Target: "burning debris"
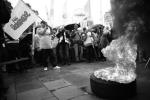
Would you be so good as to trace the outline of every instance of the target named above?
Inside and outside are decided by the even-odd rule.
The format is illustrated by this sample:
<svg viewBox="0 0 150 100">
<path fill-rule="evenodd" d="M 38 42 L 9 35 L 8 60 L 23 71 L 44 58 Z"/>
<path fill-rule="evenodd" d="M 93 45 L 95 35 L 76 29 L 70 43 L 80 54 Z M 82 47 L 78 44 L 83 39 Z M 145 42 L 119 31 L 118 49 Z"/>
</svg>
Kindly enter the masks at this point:
<svg viewBox="0 0 150 100">
<path fill-rule="evenodd" d="M 135 72 L 136 68 L 136 64 L 137 50 L 137 46 L 134 41 L 135 38 L 137 33 L 135 23 L 133 20 L 132 22 L 128 23 L 125 33 L 127 34 L 123 35 L 117 39 L 113 40 L 106 48 L 102 49 L 102 52 L 105 57 L 109 60 L 112 61 L 114 66 L 108 66 L 108 68 L 100 69 L 94 72 L 90 77 L 91 88 L 93 92 L 94 93 L 98 96 L 108 98 L 118 98 L 116 99 L 121 98 L 122 100 L 122 97 L 125 98 L 131 97 L 135 95 L 136 95 L 136 74 Z M 127 94 L 124 94 L 125 93 Z"/>
<path fill-rule="evenodd" d="M 149 36 L 150 28 L 150 20 L 149 22 L 150 12 L 149 4 L 148 0 L 111 0 L 111 5 L 112 9 L 111 11 L 114 17 L 114 28 L 116 32 L 117 33 L 113 34 L 114 36 L 118 38 L 118 39 L 112 41 L 109 46 L 108 46 L 102 50 L 103 53 L 106 58 L 115 63 L 115 66 L 113 67 L 102 69 L 95 71 L 94 74 L 97 78 L 100 78 L 108 81 L 108 80 L 117 82 L 122 83 L 129 83 L 135 80 L 136 78 L 135 70 L 136 66 L 136 62 L 135 62 L 137 55 L 137 46 L 138 44 L 138 48 L 142 48 L 146 51 L 147 55 L 150 55 L 150 49 L 149 40 L 150 34 Z"/>
<path fill-rule="evenodd" d="M 130 34 L 127 34 L 122 36 L 117 39 L 113 40 L 106 48 L 102 49 L 102 52 L 105 57 L 109 60 L 113 62 L 112 66 L 108 66 L 107 68 L 97 70 L 92 74 L 90 78 L 91 88 L 93 92 L 94 93 L 99 96 L 101 97 L 112 98 L 117 98 L 117 99 L 118 100 L 118 98 L 126 98 L 133 96 L 136 94 L 136 74 L 135 72 L 136 68 L 136 64 L 137 50 L 137 46 L 134 42 L 130 40 L 131 38 L 133 39 L 135 38 L 134 34 L 133 36 L 130 36 Z M 126 32 L 134 32 L 135 28 L 136 29 L 133 24 L 129 23 L 127 29 L 126 27 Z M 125 93 L 127 94 L 124 94 Z"/>
<path fill-rule="evenodd" d="M 113 37 L 117 38 L 111 42 L 110 45 L 103 49 L 102 48 L 102 52 L 107 59 L 111 61 L 116 65 L 114 66 L 109 66 L 108 68 L 100 69 L 94 72 L 90 77 L 91 88 L 93 92 L 94 93 L 99 96 L 103 97 L 112 98 L 120 97 L 121 99 L 123 98 L 121 97 L 126 98 L 136 95 L 136 75 L 135 71 L 136 69 L 136 65 L 137 49 L 141 48 L 145 50 L 146 54 L 150 56 L 150 44 L 149 46 L 150 38 L 150 34 L 149 36 L 150 28 L 150 19 L 149 21 L 150 15 L 150 9 L 149 4 L 150 4 L 148 0 L 111 0 L 111 8 L 112 8 L 111 12 L 113 16 L 114 20 L 113 21 L 113 28 L 115 31 L 115 33 L 113 33 Z"/>
<path fill-rule="evenodd" d="M 135 70 L 136 66 L 135 59 L 136 61 L 137 51 L 137 45 L 133 44 L 132 42 L 128 40 L 128 34 L 127 36 L 123 36 L 117 39 L 112 41 L 110 45 L 103 49 L 102 50 L 103 53 L 105 57 L 106 57 L 111 61 L 115 63 L 115 65 L 114 67 L 110 67 L 105 69 L 101 69 L 94 72 L 94 74 L 97 78 L 101 78 L 105 80 L 115 81 L 121 83 L 126 83 L 134 81 L 136 78 Z"/>
<path fill-rule="evenodd" d="M 94 74 L 97 78 L 101 78 L 105 80 L 116 81 L 114 82 L 124 83 L 128 83 L 134 81 L 136 78 L 135 70 L 136 68 L 136 64 L 137 50 L 137 46 L 134 42 L 135 37 L 137 36 L 137 32 L 136 23 L 135 21 L 130 21 L 132 22 L 128 23 L 125 31 L 125 35 L 122 36 L 117 39 L 112 41 L 109 46 L 105 47 L 107 48 L 102 49 L 102 52 L 106 58 L 114 63 L 116 65 L 113 67 L 107 68 L 105 69 L 101 69 L 97 71 L 94 72 Z"/>
</svg>

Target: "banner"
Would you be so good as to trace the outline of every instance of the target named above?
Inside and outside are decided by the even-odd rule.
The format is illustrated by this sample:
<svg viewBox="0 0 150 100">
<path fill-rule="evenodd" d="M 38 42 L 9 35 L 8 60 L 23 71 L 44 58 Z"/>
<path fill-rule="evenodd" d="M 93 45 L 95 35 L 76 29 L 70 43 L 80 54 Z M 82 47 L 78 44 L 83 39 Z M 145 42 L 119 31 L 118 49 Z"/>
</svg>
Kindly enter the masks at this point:
<svg viewBox="0 0 150 100">
<path fill-rule="evenodd" d="M 107 26 L 113 26 L 113 17 L 111 13 L 112 12 L 105 12 L 104 17 L 104 24 Z"/>
<path fill-rule="evenodd" d="M 12 10 L 11 17 L 8 23 L 6 24 L 5 25 L 3 29 L 4 29 L 4 31 L 14 39 L 18 39 L 25 30 L 32 24 L 38 20 L 40 20 L 40 19 L 27 5 L 21 0 L 19 0 L 19 1 L 15 8 Z"/>
</svg>

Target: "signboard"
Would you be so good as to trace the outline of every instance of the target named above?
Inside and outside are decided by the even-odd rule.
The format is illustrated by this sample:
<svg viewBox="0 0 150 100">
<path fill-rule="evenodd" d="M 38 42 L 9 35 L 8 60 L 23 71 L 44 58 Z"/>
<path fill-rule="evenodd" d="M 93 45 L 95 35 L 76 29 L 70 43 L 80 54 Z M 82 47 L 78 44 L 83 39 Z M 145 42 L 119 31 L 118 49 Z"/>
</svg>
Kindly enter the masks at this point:
<svg viewBox="0 0 150 100">
<path fill-rule="evenodd" d="M 113 17 L 111 13 L 112 12 L 106 12 L 104 15 L 104 24 L 107 26 L 113 26 Z"/>
</svg>

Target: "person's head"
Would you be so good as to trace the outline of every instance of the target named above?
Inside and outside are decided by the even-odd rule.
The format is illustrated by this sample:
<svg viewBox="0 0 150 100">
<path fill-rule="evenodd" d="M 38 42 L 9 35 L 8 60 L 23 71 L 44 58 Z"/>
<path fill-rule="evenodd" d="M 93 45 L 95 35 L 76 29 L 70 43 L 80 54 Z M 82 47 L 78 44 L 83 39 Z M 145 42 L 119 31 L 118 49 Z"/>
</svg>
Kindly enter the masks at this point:
<svg viewBox="0 0 150 100">
<path fill-rule="evenodd" d="M 78 25 L 76 23 L 74 26 L 75 31 L 76 30 L 78 29 Z"/>
<path fill-rule="evenodd" d="M 42 25 L 40 25 L 36 27 L 36 33 L 40 35 L 44 35 L 44 29 Z"/>
<path fill-rule="evenodd" d="M 86 30 L 85 26 L 83 29 L 84 33 Z"/>
<path fill-rule="evenodd" d="M 100 27 L 96 27 L 96 31 L 99 31 L 100 29 Z"/>
<path fill-rule="evenodd" d="M 109 34 L 109 27 L 105 27 L 103 30 L 103 34 Z"/>
<path fill-rule="evenodd" d="M 65 31 L 68 35 L 70 32 L 69 30 L 65 30 Z"/>
<path fill-rule="evenodd" d="M 54 34 L 58 31 L 57 30 L 56 28 L 52 28 L 54 29 L 52 30 Z"/>
<path fill-rule="evenodd" d="M 105 29 L 108 30 L 109 30 L 109 26 L 106 26 Z"/>
<path fill-rule="evenodd" d="M 43 28 L 45 28 L 47 25 L 48 24 L 44 21 L 40 21 L 42 22 L 40 23 Z"/>
</svg>

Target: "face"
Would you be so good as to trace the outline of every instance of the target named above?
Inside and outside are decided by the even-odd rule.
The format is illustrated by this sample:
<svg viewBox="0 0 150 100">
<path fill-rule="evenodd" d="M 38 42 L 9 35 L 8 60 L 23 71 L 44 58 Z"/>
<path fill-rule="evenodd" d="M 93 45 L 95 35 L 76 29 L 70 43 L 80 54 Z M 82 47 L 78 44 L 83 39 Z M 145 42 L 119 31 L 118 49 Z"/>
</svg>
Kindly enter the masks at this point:
<svg viewBox="0 0 150 100">
<path fill-rule="evenodd" d="M 56 33 L 57 32 L 54 28 L 53 31 L 53 33 Z"/>
<path fill-rule="evenodd" d="M 43 33 L 44 29 L 42 26 L 39 26 L 36 31 L 39 35 L 45 34 L 44 33 L 44 31 Z"/>
<path fill-rule="evenodd" d="M 47 26 L 43 23 L 41 23 L 41 27 L 43 28 Z"/>
<path fill-rule="evenodd" d="M 78 25 L 76 23 L 74 26 L 74 29 L 77 29 L 78 27 Z"/>
</svg>

